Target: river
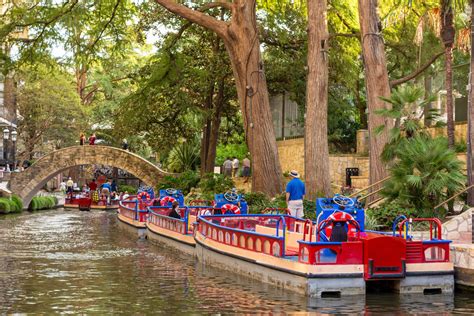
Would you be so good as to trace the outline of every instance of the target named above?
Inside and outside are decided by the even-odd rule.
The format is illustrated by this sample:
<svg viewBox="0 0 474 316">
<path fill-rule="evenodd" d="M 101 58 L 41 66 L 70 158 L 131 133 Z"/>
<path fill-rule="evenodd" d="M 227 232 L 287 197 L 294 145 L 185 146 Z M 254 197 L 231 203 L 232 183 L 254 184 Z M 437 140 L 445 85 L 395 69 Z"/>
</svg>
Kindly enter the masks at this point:
<svg viewBox="0 0 474 316">
<path fill-rule="evenodd" d="M 62 210 L 52 210 L 32 214 L 27 212 L 19 215 L 0 216 L 0 314 L 11 313 L 71 313 L 104 314 L 118 313 L 129 314 L 185 314 L 315 312 L 323 314 L 392 314 L 423 313 L 444 314 L 459 313 L 474 314 L 474 293 L 460 292 L 455 295 L 403 296 L 392 294 L 372 294 L 362 297 L 312 299 L 203 265 L 193 258 L 171 249 L 152 244 L 146 240 L 140 240 L 120 226 L 115 213 L 100 211 L 85 212 Z"/>
</svg>

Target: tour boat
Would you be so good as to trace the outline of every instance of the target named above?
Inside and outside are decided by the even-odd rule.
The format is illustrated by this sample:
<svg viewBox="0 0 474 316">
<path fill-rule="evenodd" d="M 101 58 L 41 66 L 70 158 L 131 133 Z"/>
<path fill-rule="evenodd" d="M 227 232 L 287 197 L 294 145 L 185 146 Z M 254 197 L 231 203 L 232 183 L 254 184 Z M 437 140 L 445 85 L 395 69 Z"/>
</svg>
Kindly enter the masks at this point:
<svg viewBox="0 0 474 316">
<path fill-rule="evenodd" d="M 149 206 L 146 224 L 147 228 L 147 237 L 148 239 L 157 241 L 190 253 L 194 253 L 195 241 L 193 232 L 194 228 L 193 225 L 196 221 L 197 216 L 206 214 L 210 215 L 230 213 L 231 214 L 241 214 L 247 212 L 247 205 L 242 196 L 233 191 L 229 191 L 223 194 L 215 194 L 215 201 L 195 200 L 190 202 L 188 206 L 184 206 L 184 198 L 180 192 L 174 189 L 168 189 L 160 191 L 160 206 Z M 178 209 L 180 218 L 174 218 L 169 216 L 172 209 L 170 205 L 174 201 L 178 201 L 179 205 Z M 239 208 L 244 205 L 244 209 Z M 161 203 L 162 201 L 166 201 L 166 203 Z"/>
<path fill-rule="evenodd" d="M 314 222 L 285 215 L 257 214 L 251 215 L 202 215 L 198 216 L 194 234 L 196 245 L 196 256 L 204 263 L 246 275 L 250 277 L 311 296 L 319 297 L 329 295 L 352 295 L 365 294 L 366 288 L 383 283 L 384 287 L 389 286 L 401 293 L 451 293 L 454 287 L 453 264 L 449 262 L 449 241 L 441 238 L 441 222 L 437 219 L 409 219 L 402 217 L 397 219 L 392 233 L 386 234 L 364 230 L 363 224 L 364 216 L 355 200 L 339 196 L 329 199 L 321 199 L 316 202 L 325 205 L 324 215 L 318 214 L 319 221 Z M 410 233 L 409 227 L 415 222 L 423 221 L 429 223 L 431 237 L 427 240 L 416 240 Z"/>
<path fill-rule="evenodd" d="M 118 218 L 122 223 L 126 224 L 125 227 L 129 227 L 132 232 L 137 232 L 139 237 L 145 237 L 146 233 L 146 220 L 148 211 L 147 209 L 147 205 L 142 202 L 136 196 L 132 196 L 119 202 L 118 214 Z"/>
<path fill-rule="evenodd" d="M 118 200 L 111 200 L 110 203 L 107 203 L 107 199 L 105 195 L 100 195 L 95 191 L 84 193 L 86 192 L 67 194 L 65 200 L 64 207 L 69 208 L 78 209 L 84 211 L 90 211 L 91 209 L 106 210 L 117 210 L 119 206 Z"/>
</svg>

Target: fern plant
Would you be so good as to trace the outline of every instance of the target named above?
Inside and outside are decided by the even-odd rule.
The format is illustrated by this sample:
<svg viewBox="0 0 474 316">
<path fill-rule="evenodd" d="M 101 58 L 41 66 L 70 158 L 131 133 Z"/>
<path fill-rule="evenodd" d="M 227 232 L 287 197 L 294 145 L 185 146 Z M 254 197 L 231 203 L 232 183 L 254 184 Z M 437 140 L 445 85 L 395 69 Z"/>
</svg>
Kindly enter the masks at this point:
<svg viewBox="0 0 474 316">
<path fill-rule="evenodd" d="M 414 207 L 421 212 L 432 210 L 438 204 L 459 190 L 464 186 L 466 179 L 462 171 L 462 162 L 458 160 L 455 152 L 448 148 L 447 139 L 443 137 L 433 138 L 422 135 L 418 135 L 408 139 L 402 139 L 398 145 L 394 152 L 397 159 L 395 160 L 390 168 L 391 179 L 387 181 L 381 194 L 386 197 L 390 201 L 396 201 L 399 205 L 409 207 Z"/>
<path fill-rule="evenodd" d="M 411 138 L 420 135 L 428 135 L 423 122 L 423 118 L 425 117 L 431 120 L 435 120 L 435 126 L 441 126 L 445 123 L 436 120 L 439 116 L 437 109 L 425 110 L 426 105 L 434 101 L 434 96 L 425 99 L 423 90 L 417 87 L 408 85 L 402 86 L 392 92 L 390 98 L 385 98 L 381 97 L 381 99 L 390 104 L 392 108 L 379 110 L 375 113 L 394 120 L 394 126 L 389 133 L 389 140 L 382 153 L 382 159 L 386 162 L 392 161 L 395 157 L 395 153 L 401 141 L 406 138 Z M 377 127 L 376 133 L 380 133 L 385 127 L 385 125 Z"/>
<path fill-rule="evenodd" d="M 171 171 L 176 172 L 181 172 L 189 170 L 195 170 L 199 162 L 199 144 L 195 141 L 187 141 L 179 144 L 172 148 L 169 154 L 168 159 L 168 167 Z"/>
</svg>

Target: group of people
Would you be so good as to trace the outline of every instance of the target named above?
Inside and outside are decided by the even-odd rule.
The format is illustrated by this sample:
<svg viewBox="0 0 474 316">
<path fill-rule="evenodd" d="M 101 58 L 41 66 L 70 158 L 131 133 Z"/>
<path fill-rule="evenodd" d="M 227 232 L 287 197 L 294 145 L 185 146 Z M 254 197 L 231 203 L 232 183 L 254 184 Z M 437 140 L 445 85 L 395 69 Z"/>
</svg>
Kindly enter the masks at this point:
<svg viewBox="0 0 474 316">
<path fill-rule="evenodd" d="M 89 141 L 89 145 L 95 145 L 96 137 L 95 133 L 92 133 L 88 140 Z M 86 137 L 84 133 L 81 133 L 80 138 L 80 145 L 82 146 L 86 144 Z"/>
<path fill-rule="evenodd" d="M 67 181 L 61 183 L 61 190 L 67 194 L 71 195 L 75 192 L 81 192 L 92 196 L 95 193 L 99 194 L 107 199 L 107 202 L 110 203 L 110 201 L 117 200 L 125 199 L 129 197 L 129 195 L 127 191 L 119 193 L 117 184 L 115 180 L 109 180 L 101 185 L 94 179 L 87 184 L 83 184 L 82 190 L 78 187 L 77 183 L 73 181 L 70 176 Z"/>
<path fill-rule="evenodd" d="M 239 176 L 238 171 L 239 171 L 240 163 L 239 159 L 237 157 L 233 157 L 232 159 L 229 157 L 224 161 L 223 166 L 223 172 L 224 176 L 234 178 Z M 249 179 L 250 175 L 250 161 L 248 157 L 245 157 L 242 161 L 242 171 L 241 175 L 245 178 L 245 183 L 247 183 Z"/>
</svg>

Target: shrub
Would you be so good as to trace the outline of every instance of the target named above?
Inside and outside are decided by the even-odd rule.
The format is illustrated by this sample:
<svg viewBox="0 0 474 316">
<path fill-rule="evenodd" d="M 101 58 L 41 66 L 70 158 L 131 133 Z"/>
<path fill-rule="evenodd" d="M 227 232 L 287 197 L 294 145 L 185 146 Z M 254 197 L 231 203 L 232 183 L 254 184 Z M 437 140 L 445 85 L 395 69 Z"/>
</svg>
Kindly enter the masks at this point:
<svg viewBox="0 0 474 316">
<path fill-rule="evenodd" d="M 119 184 L 118 186 L 118 190 L 121 192 L 125 192 L 126 190 L 129 194 L 133 194 L 132 195 L 137 193 L 137 188 L 133 186 L 124 184 Z"/>
<path fill-rule="evenodd" d="M 18 213 L 22 211 L 23 209 L 23 204 L 22 200 L 18 196 L 14 195 L 13 194 L 10 200 L 11 204 L 14 208 L 14 209 L 12 208 L 11 212 L 15 212 Z"/>
<path fill-rule="evenodd" d="M 222 193 L 228 191 L 234 187 L 234 183 L 232 179 L 224 176 L 225 175 L 220 174 L 208 173 L 200 180 L 198 186 L 202 191 L 204 193 Z"/>
<path fill-rule="evenodd" d="M 370 218 L 371 221 L 376 223 L 376 225 L 382 229 L 392 229 L 393 220 L 399 215 L 404 215 L 408 217 L 431 217 L 435 216 L 434 212 L 430 210 L 423 211 L 412 207 L 400 205 L 399 203 L 395 202 L 388 202 L 390 203 L 385 203 L 378 207 L 366 210 L 366 217 Z M 372 228 L 365 228 L 368 229 L 374 229 Z"/>
<path fill-rule="evenodd" d="M 463 187 L 466 179 L 462 171 L 462 163 L 458 160 L 454 151 L 448 149 L 447 139 L 441 137 L 433 139 L 421 136 L 417 136 L 410 139 L 403 139 L 396 150 L 397 159 L 390 168 L 391 179 L 386 182 L 382 191 L 382 195 L 390 201 L 394 201 L 399 205 L 410 208 L 414 208 L 422 212 L 433 210 L 436 205 L 443 201 Z"/>
<path fill-rule="evenodd" d="M 229 157 L 236 157 L 241 161 L 245 158 L 248 152 L 248 150 L 247 146 L 245 142 L 242 143 L 221 145 L 223 144 L 218 145 L 216 151 L 216 165 L 222 165 L 225 160 Z"/>
<path fill-rule="evenodd" d="M 11 204 L 9 199 L 7 198 L 0 198 L 0 214 L 6 214 L 10 213 L 11 209 Z"/>
<path fill-rule="evenodd" d="M 160 184 L 158 185 L 157 190 L 171 188 L 180 189 L 186 196 L 192 188 L 197 186 L 200 180 L 200 177 L 198 173 L 193 171 L 187 171 L 176 177 L 170 176 L 165 176 Z"/>
<path fill-rule="evenodd" d="M 36 196 L 38 197 L 33 197 L 28 209 L 31 211 L 41 210 L 46 209 L 50 209 L 56 206 L 57 204 L 57 198 L 53 196 Z"/>
</svg>

